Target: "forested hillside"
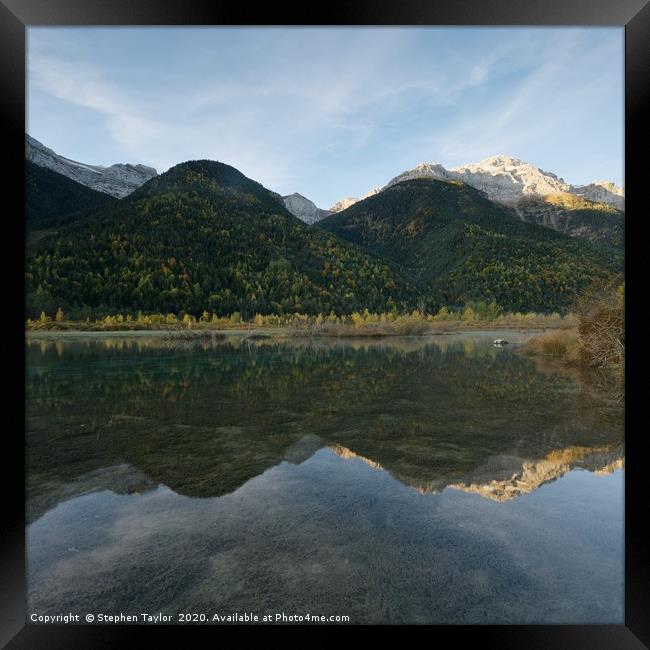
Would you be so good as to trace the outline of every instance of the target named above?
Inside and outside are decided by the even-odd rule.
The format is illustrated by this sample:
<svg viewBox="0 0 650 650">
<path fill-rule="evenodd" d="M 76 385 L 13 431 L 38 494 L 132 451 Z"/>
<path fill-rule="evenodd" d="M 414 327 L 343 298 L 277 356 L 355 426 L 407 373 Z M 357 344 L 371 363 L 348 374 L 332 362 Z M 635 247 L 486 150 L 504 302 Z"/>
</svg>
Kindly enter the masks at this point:
<svg viewBox="0 0 650 650">
<path fill-rule="evenodd" d="M 107 205 L 88 218 L 61 228 L 57 234 L 44 238 L 28 250 L 26 274 L 28 317 L 37 317 L 42 310 L 52 315 L 59 306 L 76 318 L 119 312 L 146 311 L 201 314 L 205 310 L 219 315 L 292 312 L 313 313 L 348 313 L 365 308 L 377 311 L 408 310 L 416 305 L 419 292 L 406 281 L 396 267 L 322 230 L 311 228 L 287 211 L 278 196 L 226 164 L 210 161 L 194 161 L 177 165 L 164 174 L 153 179 L 126 198 Z"/>
<path fill-rule="evenodd" d="M 26 160 L 26 229 L 30 231 L 55 227 L 70 220 L 71 215 L 86 211 L 95 210 L 115 200 L 113 197 L 80 184 L 58 173 L 45 168 Z"/>
<path fill-rule="evenodd" d="M 620 248 L 624 248 L 625 236 L 625 224 L 624 213 L 609 204 L 595 202 L 566 193 L 541 197 L 527 197 L 519 201 L 516 206 L 517 213 L 525 221 L 555 229 L 573 237 L 578 237 Z"/>
<path fill-rule="evenodd" d="M 318 226 L 366 249 L 395 262 L 433 297 L 434 302 L 448 305 L 463 304 L 472 300 L 496 301 L 503 308 L 515 311 L 563 311 L 571 305 L 576 293 L 596 279 L 601 279 L 622 268 L 622 252 L 611 247 L 573 238 L 551 229 L 522 221 L 513 210 L 488 200 L 483 193 L 459 181 L 448 182 L 424 178 L 400 182 L 320 222 Z"/>
</svg>

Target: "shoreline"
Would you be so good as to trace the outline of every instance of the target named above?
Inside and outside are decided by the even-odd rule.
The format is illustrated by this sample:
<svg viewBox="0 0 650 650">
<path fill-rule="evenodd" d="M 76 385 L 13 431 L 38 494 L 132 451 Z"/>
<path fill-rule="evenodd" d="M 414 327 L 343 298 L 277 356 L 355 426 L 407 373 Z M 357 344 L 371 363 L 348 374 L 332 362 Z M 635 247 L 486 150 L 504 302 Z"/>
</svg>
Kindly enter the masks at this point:
<svg viewBox="0 0 650 650">
<path fill-rule="evenodd" d="M 174 329 L 100 330 L 25 330 L 26 339 L 58 339 L 68 337 L 74 339 L 89 337 L 93 338 L 108 337 L 157 337 L 185 339 L 240 337 L 247 339 L 293 339 L 297 340 L 313 338 L 322 339 L 368 339 L 373 340 L 399 338 L 425 338 L 463 334 L 494 335 L 508 332 L 533 335 L 556 328 L 502 326 L 498 327 L 485 327 L 462 327 L 436 330 L 414 334 L 408 334 L 392 332 L 365 332 L 361 329 L 357 332 L 324 332 L 294 331 L 287 328 L 225 329 L 210 329 L 182 330 Z"/>
</svg>

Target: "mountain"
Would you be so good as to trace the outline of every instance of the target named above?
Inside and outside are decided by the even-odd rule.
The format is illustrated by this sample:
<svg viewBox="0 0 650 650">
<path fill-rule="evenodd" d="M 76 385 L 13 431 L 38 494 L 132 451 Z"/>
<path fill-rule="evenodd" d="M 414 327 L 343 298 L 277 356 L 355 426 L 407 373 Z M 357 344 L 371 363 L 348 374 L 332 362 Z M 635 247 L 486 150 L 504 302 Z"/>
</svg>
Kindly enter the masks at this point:
<svg viewBox="0 0 650 650">
<path fill-rule="evenodd" d="M 603 203 L 607 203 L 612 205 L 621 211 L 625 209 L 624 190 L 611 182 L 602 180 L 598 180 L 590 184 L 582 186 L 574 186 L 573 191 L 576 195 L 595 202 Z"/>
<path fill-rule="evenodd" d="M 461 305 L 472 300 L 496 301 L 504 309 L 515 311 L 542 311 L 565 310 L 571 305 L 576 292 L 585 287 L 595 278 L 603 278 L 622 269 L 622 253 L 609 247 L 570 237 L 552 229 L 523 221 L 512 208 L 493 202 L 482 192 L 460 181 L 441 181 L 427 177 L 402 181 L 319 222 L 318 226 L 398 264 L 413 281 L 430 293 L 438 304 Z"/>
<path fill-rule="evenodd" d="M 66 221 L 74 214 L 96 209 L 116 200 L 107 194 L 93 190 L 72 180 L 65 176 L 25 160 L 26 186 L 26 227 L 28 231 L 50 228 Z"/>
<path fill-rule="evenodd" d="M 623 205 L 623 190 L 612 183 L 602 181 L 586 186 L 573 186 L 551 172 L 545 171 L 529 163 L 507 155 L 496 155 L 483 160 L 447 170 L 442 165 L 436 164 L 422 163 L 412 170 L 404 172 L 390 181 L 387 186 L 412 178 L 429 177 L 441 180 L 460 180 L 486 193 L 489 198 L 500 203 L 511 204 L 526 196 L 544 196 L 561 193 L 571 193 L 589 199 L 612 204 L 621 209 Z"/>
<path fill-rule="evenodd" d="M 345 197 L 331 206 L 329 210 L 330 213 L 336 213 L 341 211 L 359 201 L 374 195 L 381 191 L 382 188 L 376 187 L 372 189 L 365 195 L 361 199 L 353 197 Z"/>
<path fill-rule="evenodd" d="M 571 447 L 564 449 L 555 449 L 542 458 L 532 460 L 505 454 L 490 457 L 484 464 L 474 469 L 456 482 L 443 482 L 438 479 L 425 483 L 420 483 L 410 478 L 390 473 L 393 477 L 421 494 L 439 494 L 445 487 L 479 495 L 490 500 L 501 502 L 513 500 L 525 494 L 530 494 L 545 484 L 555 481 L 576 468 L 587 470 L 600 475 L 606 475 L 624 467 L 624 451 L 622 445 L 612 446 L 598 447 Z M 377 470 L 391 471 L 371 458 L 365 457 L 341 445 L 330 445 L 330 449 L 338 456 L 345 460 L 357 459 Z"/>
<path fill-rule="evenodd" d="M 505 203 L 510 203 L 514 202 L 523 196 L 534 195 L 546 195 L 570 191 L 571 186 L 553 173 L 545 171 L 519 159 L 508 156 L 500 155 L 488 158 L 477 163 L 470 164 L 450 170 L 455 177 L 486 193 L 493 200 Z"/>
<path fill-rule="evenodd" d="M 488 496 L 522 493 L 562 474 L 565 466 L 605 471 L 624 456 L 622 406 L 613 406 L 611 385 L 597 374 L 576 383 L 575 376 L 555 364 L 552 371 L 542 372 L 528 358 L 445 336 L 393 341 L 387 355 L 384 341 L 340 339 L 325 346 L 309 339 L 293 340 L 290 345 L 280 339 L 252 341 L 243 346 L 229 339 L 214 343 L 207 363 L 198 363 L 193 354 L 179 354 L 179 343 L 152 336 L 111 347 L 110 366 L 99 362 L 102 340 L 89 341 L 89 347 L 66 349 L 66 374 L 72 381 L 83 368 L 83 389 L 71 387 L 68 381 L 54 381 L 55 372 L 63 374 L 56 340 L 27 340 L 27 354 L 34 370 L 27 378 L 32 407 L 27 414 L 30 434 L 27 441 L 27 508 L 30 520 L 44 506 L 56 503 L 55 493 L 70 499 L 70 491 L 87 492 L 92 478 L 105 490 L 111 477 L 138 491 L 162 483 L 178 493 L 200 498 L 228 493 L 283 460 L 298 464 L 326 445 L 341 458 L 368 460 L 371 467 L 383 467 L 392 477 L 421 492 L 436 492 L 452 485 Z M 71 397 L 81 395 L 94 399 L 91 419 L 86 408 L 71 408 Z M 461 436 L 469 418 L 481 430 Z M 535 404 L 522 420 L 518 411 L 527 403 Z M 215 401 L 223 419 L 215 429 Z M 172 353 L 173 363 L 160 363 Z M 65 417 L 51 418 L 64 410 Z"/>
<path fill-rule="evenodd" d="M 587 186 L 573 186 L 554 174 L 540 169 L 529 163 L 507 155 L 497 155 L 485 159 L 479 162 L 448 169 L 437 163 L 419 163 L 415 168 L 403 172 L 390 180 L 382 190 L 401 182 L 421 178 L 430 178 L 446 181 L 456 180 L 461 181 L 485 193 L 491 200 L 510 205 L 525 197 L 568 193 L 597 202 L 610 204 L 620 210 L 624 209 L 624 190 L 609 181 L 597 181 Z M 333 213 L 346 208 L 360 200 L 349 197 L 342 201 L 339 209 L 330 208 Z"/>
<path fill-rule="evenodd" d="M 348 313 L 365 308 L 377 311 L 414 307 L 418 293 L 392 265 L 328 233 L 304 224 L 286 209 L 276 195 L 232 167 L 218 162 L 204 160 L 183 163 L 152 179 L 124 199 L 112 203 L 40 240 L 28 250 L 26 266 L 28 317 L 37 317 L 42 309 L 51 314 L 59 305 L 71 315 L 148 312 L 189 312 L 199 317 L 204 310 L 222 315 L 239 312 L 248 317 L 258 313 Z"/>
<path fill-rule="evenodd" d="M 543 196 L 530 196 L 522 198 L 515 204 L 515 210 L 522 220 L 555 229 L 573 237 L 579 237 L 621 248 L 624 246 L 625 223 L 624 214 L 608 203 L 597 203 L 569 193 L 562 193 Z"/>
<path fill-rule="evenodd" d="M 94 190 L 119 198 L 126 196 L 158 174 L 154 168 L 138 164 L 116 164 L 109 167 L 89 165 L 71 160 L 58 154 L 27 134 L 25 134 L 25 158 L 39 166 L 58 173 Z"/>
<path fill-rule="evenodd" d="M 456 176 L 441 165 L 437 163 L 428 163 L 424 162 L 418 164 L 415 168 L 403 172 L 389 181 L 383 188 L 392 186 L 400 182 L 421 178 L 434 178 L 438 180 L 454 180 Z"/>
<path fill-rule="evenodd" d="M 320 209 L 310 200 L 298 193 L 293 194 L 281 197 L 285 206 L 289 211 L 307 224 L 312 224 L 330 215 L 331 211 Z"/>
<path fill-rule="evenodd" d="M 346 209 L 361 199 L 353 197 L 346 197 L 333 204 L 329 209 L 330 213 L 336 213 Z"/>
</svg>

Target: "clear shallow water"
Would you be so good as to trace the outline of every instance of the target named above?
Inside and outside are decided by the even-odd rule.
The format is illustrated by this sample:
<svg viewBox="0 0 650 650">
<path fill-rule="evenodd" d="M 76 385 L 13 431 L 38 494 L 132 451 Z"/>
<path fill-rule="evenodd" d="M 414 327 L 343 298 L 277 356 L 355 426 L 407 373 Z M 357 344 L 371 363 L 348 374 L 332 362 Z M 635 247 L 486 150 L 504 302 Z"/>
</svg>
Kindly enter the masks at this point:
<svg viewBox="0 0 650 650">
<path fill-rule="evenodd" d="M 608 399 L 612 391 L 597 377 L 576 376 L 519 356 L 515 347 L 494 348 L 491 333 L 375 341 L 246 341 L 239 339 L 199 344 L 169 342 L 159 337 L 28 340 L 28 611 L 42 614 L 69 611 L 235 613 L 344 614 L 353 622 L 511 623 L 623 623 L 623 433 L 621 408 Z"/>
</svg>

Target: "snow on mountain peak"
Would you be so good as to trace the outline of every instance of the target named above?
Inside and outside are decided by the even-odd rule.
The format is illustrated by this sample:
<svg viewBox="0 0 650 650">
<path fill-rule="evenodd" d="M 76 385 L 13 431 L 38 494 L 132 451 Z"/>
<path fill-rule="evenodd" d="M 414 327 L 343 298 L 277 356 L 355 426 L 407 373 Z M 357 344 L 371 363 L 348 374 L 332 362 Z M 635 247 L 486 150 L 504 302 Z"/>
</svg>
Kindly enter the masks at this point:
<svg viewBox="0 0 650 650">
<path fill-rule="evenodd" d="M 543 171 L 531 164 L 514 157 L 503 154 L 487 158 L 476 163 L 470 163 L 449 170 L 456 178 L 486 193 L 490 199 L 505 203 L 512 203 L 527 195 L 544 195 L 571 191 L 571 186 L 552 173 Z"/>
<path fill-rule="evenodd" d="M 157 171 L 153 168 L 140 164 L 118 163 L 108 167 L 81 163 L 61 156 L 31 136 L 25 133 L 25 157 L 35 164 L 58 173 L 95 190 L 120 198 L 128 195 L 147 181 L 157 175 Z"/>
<path fill-rule="evenodd" d="M 487 168 L 491 167 L 508 168 L 516 167 L 529 164 L 520 159 L 504 154 L 500 154 L 495 156 L 492 156 L 476 163 L 463 166 L 466 167 L 474 166 L 478 168 Z"/>
<path fill-rule="evenodd" d="M 493 201 L 508 204 L 516 203 L 525 196 L 542 196 L 561 193 L 572 193 L 594 201 L 608 203 L 624 211 L 624 190 L 608 181 L 597 181 L 585 186 L 573 186 L 551 172 L 545 171 L 521 159 L 505 154 L 497 154 L 475 163 L 471 163 L 448 169 L 438 163 L 421 162 L 412 169 L 403 172 L 392 179 L 381 190 L 386 189 L 398 183 L 418 178 L 430 178 L 446 181 L 454 180 L 463 182 L 483 192 Z M 346 208 L 361 199 L 346 197 L 332 206 L 331 211 L 337 212 Z M 377 188 L 365 197 L 377 192 Z"/>
<path fill-rule="evenodd" d="M 342 211 L 354 204 L 358 202 L 361 199 L 354 197 L 345 197 L 340 200 L 332 205 L 329 209 L 330 212 L 335 213 Z"/>
<path fill-rule="evenodd" d="M 479 161 L 448 169 L 436 162 L 422 162 L 394 177 L 384 187 L 376 187 L 361 198 L 345 197 L 326 210 L 320 209 L 311 201 L 297 192 L 283 197 L 278 196 L 290 212 L 305 222 L 311 224 L 321 220 L 330 214 L 339 212 L 398 183 L 418 178 L 431 178 L 444 181 L 461 181 L 485 193 L 491 200 L 507 204 L 515 204 L 525 196 L 542 196 L 561 193 L 570 193 L 597 202 L 606 202 L 624 211 L 624 189 L 607 180 L 598 180 L 586 185 L 573 186 L 555 175 L 520 159 L 503 153 Z M 25 133 L 25 155 L 27 159 L 40 166 L 50 169 L 92 189 L 120 198 L 128 195 L 158 173 L 155 169 L 142 164 L 118 163 L 108 167 L 82 163 L 63 157 Z"/>
<path fill-rule="evenodd" d="M 428 171 L 438 169 L 442 167 L 439 163 L 435 163 L 421 162 L 415 166 L 414 170 L 421 171 Z"/>
<path fill-rule="evenodd" d="M 366 194 L 362 198 L 350 197 L 345 197 L 334 204 L 330 207 L 329 212 L 332 213 L 336 213 L 346 209 L 352 205 L 364 199 L 368 198 L 377 194 L 385 188 L 379 187 L 374 187 Z"/>
</svg>

